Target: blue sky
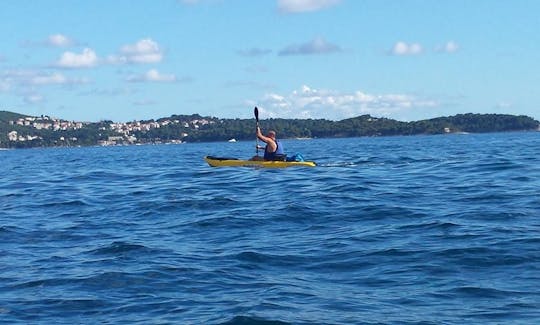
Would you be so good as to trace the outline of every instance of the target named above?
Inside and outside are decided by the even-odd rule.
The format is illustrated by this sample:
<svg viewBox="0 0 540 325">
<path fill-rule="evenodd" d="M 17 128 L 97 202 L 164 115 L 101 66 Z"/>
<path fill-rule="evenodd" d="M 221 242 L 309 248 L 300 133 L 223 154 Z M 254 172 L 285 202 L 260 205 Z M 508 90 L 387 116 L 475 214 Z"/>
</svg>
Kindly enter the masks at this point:
<svg viewBox="0 0 540 325">
<path fill-rule="evenodd" d="M 540 1 L 464 0 L 441 1 L 421 0 L 127 0 L 104 1 L 60 0 L 48 1 L 4 0 L 0 12 L 0 109 L 35 115 L 45 114 L 72 120 L 95 121 L 106 119 L 121 121 L 158 118 L 176 114 L 199 114 L 227 118 L 251 118 L 254 106 L 259 106 L 261 118 L 323 118 L 335 120 L 366 114 L 409 121 L 469 112 L 521 114 L 540 119 Z"/>
</svg>

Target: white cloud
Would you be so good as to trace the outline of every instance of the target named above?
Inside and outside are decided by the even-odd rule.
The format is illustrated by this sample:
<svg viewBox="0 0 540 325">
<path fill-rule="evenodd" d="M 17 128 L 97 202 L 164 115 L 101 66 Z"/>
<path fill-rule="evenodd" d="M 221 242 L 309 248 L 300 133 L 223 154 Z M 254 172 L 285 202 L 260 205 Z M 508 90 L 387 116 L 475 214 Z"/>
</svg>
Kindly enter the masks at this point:
<svg viewBox="0 0 540 325">
<path fill-rule="evenodd" d="M 76 45 L 77 42 L 71 38 L 63 34 L 57 33 L 59 34 L 53 34 L 49 35 L 46 39 L 38 41 L 30 40 L 26 40 L 21 42 L 21 46 L 26 47 L 67 47 L 71 46 Z"/>
<path fill-rule="evenodd" d="M 152 69 L 146 73 L 146 80 L 150 81 L 165 82 L 171 82 L 176 81 L 176 76 L 173 74 L 162 74 L 157 71 L 158 70 Z"/>
<path fill-rule="evenodd" d="M 452 41 L 450 41 L 446 43 L 445 48 L 446 52 L 452 53 L 458 51 L 459 47 L 460 46 L 456 43 Z"/>
<path fill-rule="evenodd" d="M 456 42 L 452 41 L 448 41 L 448 42 L 441 46 L 436 47 L 435 51 L 441 53 L 454 53 L 458 51 L 459 50 L 459 46 Z"/>
<path fill-rule="evenodd" d="M 61 73 L 57 72 L 52 73 L 39 71 L 40 70 L 18 70 L 17 69 L 0 72 L 0 93 L 5 92 L 21 97 L 26 104 L 35 104 L 44 102 L 45 100 L 44 96 L 38 92 L 42 87 L 55 86 L 60 86 L 64 88 L 78 85 L 88 83 L 88 80 L 84 78 L 73 78 L 67 77 Z"/>
<path fill-rule="evenodd" d="M 134 44 L 124 45 L 120 50 L 121 55 L 117 56 L 110 56 L 108 59 L 109 62 L 114 63 L 154 63 L 161 62 L 163 58 L 163 53 L 161 49 L 157 43 L 151 39 L 143 39 L 138 41 Z"/>
<path fill-rule="evenodd" d="M 436 101 L 423 99 L 412 95 L 402 94 L 369 94 L 361 91 L 357 91 L 350 93 L 345 93 L 329 90 L 319 90 L 311 88 L 307 86 L 302 86 L 301 89 L 292 91 L 289 95 L 284 95 L 273 93 L 266 94 L 262 99 L 257 102 L 265 116 L 272 118 L 322 118 L 336 120 L 353 117 L 365 114 L 371 114 L 377 116 L 388 116 L 406 110 L 412 110 L 416 108 L 431 108 L 439 105 Z"/>
<path fill-rule="evenodd" d="M 400 42 L 395 43 L 393 47 L 390 51 L 390 54 L 399 56 L 410 55 L 417 55 L 422 53 L 423 49 L 421 45 L 417 43 L 410 43 L 410 44 L 402 41 L 398 41 Z"/>
<path fill-rule="evenodd" d="M 49 73 L 36 70 L 8 70 L 0 74 L 0 84 L 7 86 L 6 90 L 13 87 L 15 89 L 24 89 L 33 88 L 38 86 L 57 85 L 74 85 L 88 83 L 89 81 L 85 78 L 70 78 L 59 72 Z"/>
<path fill-rule="evenodd" d="M 322 38 L 315 38 L 315 39 L 306 43 L 302 44 L 295 44 L 288 46 L 279 52 L 278 54 L 282 56 L 291 55 L 301 55 L 322 54 L 326 54 L 330 53 L 341 52 L 341 48 L 339 46 L 332 44 L 328 42 Z"/>
<path fill-rule="evenodd" d="M 132 95 L 137 93 L 137 90 L 129 87 L 125 87 L 121 88 L 95 88 L 81 92 L 78 94 L 81 96 L 97 96 L 110 97 L 125 96 Z"/>
<path fill-rule="evenodd" d="M 511 102 L 503 101 L 502 101 L 496 104 L 496 106 L 497 109 L 508 109 L 513 107 L 513 105 Z"/>
<path fill-rule="evenodd" d="M 16 89 L 20 85 L 22 80 L 27 79 L 32 76 L 28 70 L 7 70 L 0 73 L 0 92 L 8 92 Z"/>
<path fill-rule="evenodd" d="M 64 85 L 83 84 L 89 82 L 85 79 L 79 79 L 69 78 L 60 73 L 56 73 L 41 75 L 37 75 L 33 77 L 28 80 L 29 83 L 35 85 Z"/>
<path fill-rule="evenodd" d="M 142 75 L 136 75 L 128 77 L 126 80 L 130 82 L 175 82 L 177 81 L 177 77 L 173 74 L 163 74 L 159 72 L 155 69 L 151 69 Z"/>
<path fill-rule="evenodd" d="M 28 104 L 35 104 L 40 103 L 45 101 L 45 99 L 42 95 L 38 94 L 29 94 L 23 97 L 24 101 Z"/>
<path fill-rule="evenodd" d="M 93 50 L 89 48 L 85 48 L 80 55 L 73 52 L 64 52 L 61 57 L 56 64 L 58 67 L 67 68 L 87 68 L 96 66 L 98 62 L 98 58 L 96 54 Z"/>
<path fill-rule="evenodd" d="M 54 73 L 54 74 L 43 76 L 36 76 L 30 79 L 30 83 L 37 85 L 60 84 L 66 83 L 67 79 L 65 76 L 59 73 Z"/>
<path fill-rule="evenodd" d="M 48 45 L 58 47 L 66 47 L 71 45 L 75 42 L 68 37 L 64 35 L 60 34 L 54 34 L 49 36 L 46 42 Z"/>
<path fill-rule="evenodd" d="M 304 12 L 315 11 L 327 8 L 335 5 L 341 2 L 341 0 L 278 0 L 278 8 L 281 12 L 288 13 L 299 13 Z"/>
</svg>

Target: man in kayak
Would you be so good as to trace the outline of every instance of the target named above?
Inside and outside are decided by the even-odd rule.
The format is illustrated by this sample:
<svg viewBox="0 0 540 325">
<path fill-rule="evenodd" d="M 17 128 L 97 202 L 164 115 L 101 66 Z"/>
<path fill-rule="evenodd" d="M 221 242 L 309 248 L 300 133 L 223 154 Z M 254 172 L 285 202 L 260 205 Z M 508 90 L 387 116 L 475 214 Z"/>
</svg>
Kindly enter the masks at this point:
<svg viewBox="0 0 540 325">
<path fill-rule="evenodd" d="M 257 127 L 257 138 L 266 143 L 266 147 L 257 146 L 258 149 L 265 149 L 264 156 L 264 160 L 271 161 L 284 161 L 286 157 L 284 153 L 283 147 L 280 141 L 276 140 L 276 132 L 272 130 L 268 132 L 266 136 L 263 135 L 259 127 Z"/>
</svg>

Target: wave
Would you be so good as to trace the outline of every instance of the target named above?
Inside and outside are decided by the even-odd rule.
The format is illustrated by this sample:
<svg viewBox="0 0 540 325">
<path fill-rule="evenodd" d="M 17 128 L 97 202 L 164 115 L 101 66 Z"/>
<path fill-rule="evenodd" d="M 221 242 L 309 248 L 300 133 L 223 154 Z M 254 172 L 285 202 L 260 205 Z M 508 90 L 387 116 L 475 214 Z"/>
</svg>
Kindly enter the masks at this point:
<svg viewBox="0 0 540 325">
<path fill-rule="evenodd" d="M 120 241 L 116 241 L 112 243 L 100 248 L 92 250 L 87 253 L 97 255 L 120 255 L 124 253 L 136 252 L 140 253 L 150 251 L 152 250 L 147 247 L 140 244 L 134 244 Z"/>
<path fill-rule="evenodd" d="M 218 324 L 221 325 L 284 325 L 293 324 L 291 323 L 275 320 L 270 320 L 262 318 L 249 316 L 236 316 L 232 318 L 232 319 Z"/>
<path fill-rule="evenodd" d="M 60 201 L 50 202 L 42 203 L 37 206 L 39 206 L 47 208 L 54 208 L 71 207 L 76 207 L 89 206 L 93 205 L 89 203 L 84 200 L 80 199 L 72 199 L 70 200 Z"/>
<path fill-rule="evenodd" d="M 18 234 L 20 233 L 20 229 L 19 227 L 11 226 L 0 226 L 0 235 L 7 235 Z"/>
<path fill-rule="evenodd" d="M 533 293 L 532 291 L 528 292 L 513 290 L 506 290 L 487 287 L 473 286 L 462 286 L 442 291 L 442 293 L 452 295 L 458 296 L 464 298 L 476 298 L 474 299 L 483 298 L 490 298 L 494 299 L 499 298 L 504 298 L 510 296 L 514 296 L 512 297 L 527 295 Z"/>
<path fill-rule="evenodd" d="M 247 263 L 251 265 L 256 265 L 260 267 L 293 267 L 298 265 L 302 263 L 306 263 L 306 257 L 298 255 L 274 254 L 265 253 L 253 251 L 244 251 L 231 255 L 227 255 L 223 258 L 227 259 L 231 259 L 237 262 Z"/>
</svg>

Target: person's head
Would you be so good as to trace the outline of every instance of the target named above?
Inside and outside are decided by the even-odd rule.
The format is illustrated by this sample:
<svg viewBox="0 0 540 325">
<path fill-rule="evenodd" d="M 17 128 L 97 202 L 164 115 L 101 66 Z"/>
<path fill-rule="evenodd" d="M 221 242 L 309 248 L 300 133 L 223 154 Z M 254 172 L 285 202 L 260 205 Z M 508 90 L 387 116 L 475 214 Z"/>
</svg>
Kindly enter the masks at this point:
<svg viewBox="0 0 540 325">
<path fill-rule="evenodd" d="M 270 130 L 267 135 L 269 138 L 275 139 L 276 137 L 276 132 L 272 130 Z"/>
</svg>

